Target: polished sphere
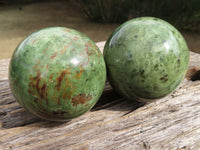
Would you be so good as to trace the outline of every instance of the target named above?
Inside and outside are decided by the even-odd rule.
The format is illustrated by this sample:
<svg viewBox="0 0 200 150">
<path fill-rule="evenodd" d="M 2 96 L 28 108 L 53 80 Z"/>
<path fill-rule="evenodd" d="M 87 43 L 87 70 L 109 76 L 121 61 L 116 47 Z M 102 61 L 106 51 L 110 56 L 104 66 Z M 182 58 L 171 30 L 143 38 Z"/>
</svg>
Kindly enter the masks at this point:
<svg viewBox="0 0 200 150">
<path fill-rule="evenodd" d="M 150 101 L 159 98 L 163 97 L 174 91 L 183 79 L 187 70 L 189 61 L 189 51 L 186 42 L 182 36 L 173 26 L 166 22 L 160 19 L 151 17 L 140 17 L 126 22 L 117 28 L 111 35 L 107 41 L 104 50 L 104 58 L 107 66 L 108 78 L 111 84 L 115 90 L 124 95 L 130 99 L 134 99 L 140 101 Z"/>
<path fill-rule="evenodd" d="M 52 27 L 43 29 L 34 33 L 29 36 L 19 44 L 14 53 L 10 62 L 9 71 L 9 79 L 12 92 L 17 101 L 32 113 L 37 116 L 48 120 L 57 121 L 65 121 L 81 115 L 93 107 L 103 92 L 106 78 L 106 69 L 103 57 L 97 46 L 87 37 L 81 33 L 72 29 L 61 27 Z"/>
</svg>

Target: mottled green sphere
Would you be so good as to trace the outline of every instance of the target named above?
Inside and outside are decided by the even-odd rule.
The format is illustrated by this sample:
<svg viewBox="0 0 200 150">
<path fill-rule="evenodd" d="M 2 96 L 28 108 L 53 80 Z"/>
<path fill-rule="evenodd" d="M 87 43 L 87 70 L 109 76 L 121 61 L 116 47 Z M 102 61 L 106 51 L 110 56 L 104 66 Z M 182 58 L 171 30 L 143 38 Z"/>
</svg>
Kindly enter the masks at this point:
<svg viewBox="0 0 200 150">
<path fill-rule="evenodd" d="M 163 97 L 169 94 L 174 91 L 184 78 L 186 71 L 188 67 L 189 59 L 189 51 L 186 43 L 184 39 L 180 33 L 171 25 L 165 21 L 157 18 L 149 17 L 140 17 L 126 22 L 117 28 L 111 35 L 107 41 L 104 50 L 104 57 L 107 67 L 108 78 L 110 82 L 114 89 L 124 95 L 130 99 L 134 99 L 140 101 L 149 101 Z"/>
<path fill-rule="evenodd" d="M 65 121 L 81 115 L 93 107 L 103 92 L 106 78 L 106 68 L 103 56 L 96 45 L 87 37 L 81 33 L 75 30 L 62 27 L 52 27 L 43 29 L 34 33 L 29 36 L 19 44 L 14 53 L 10 62 L 9 71 L 9 81 L 12 92 L 17 101 L 33 114 L 44 119 L 55 121 Z"/>
</svg>

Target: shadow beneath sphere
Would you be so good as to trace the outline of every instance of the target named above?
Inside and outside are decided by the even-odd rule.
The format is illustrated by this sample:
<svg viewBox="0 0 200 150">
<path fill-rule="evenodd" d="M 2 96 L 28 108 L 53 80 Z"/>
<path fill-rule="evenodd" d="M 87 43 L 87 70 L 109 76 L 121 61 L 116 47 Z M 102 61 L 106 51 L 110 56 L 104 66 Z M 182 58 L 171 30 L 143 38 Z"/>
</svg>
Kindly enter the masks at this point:
<svg viewBox="0 0 200 150">
<path fill-rule="evenodd" d="M 105 91 L 104 91 L 98 102 L 96 104 L 91 110 L 93 113 L 93 111 L 97 111 L 105 109 L 113 111 L 122 111 L 129 112 L 129 113 L 145 105 L 147 103 L 141 102 L 139 102 L 135 100 L 130 100 L 120 95 L 112 89 L 109 90 Z"/>
</svg>

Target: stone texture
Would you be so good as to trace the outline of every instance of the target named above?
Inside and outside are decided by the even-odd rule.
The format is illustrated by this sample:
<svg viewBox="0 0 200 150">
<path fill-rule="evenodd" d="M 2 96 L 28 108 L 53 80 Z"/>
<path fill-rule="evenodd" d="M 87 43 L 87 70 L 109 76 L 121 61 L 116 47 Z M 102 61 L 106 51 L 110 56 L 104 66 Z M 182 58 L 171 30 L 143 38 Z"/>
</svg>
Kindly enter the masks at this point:
<svg viewBox="0 0 200 150">
<path fill-rule="evenodd" d="M 104 55 L 105 61 L 107 65 L 108 77 L 111 84 L 116 90 L 131 99 L 137 98 L 137 100 L 142 101 L 149 101 L 155 99 L 160 98 L 167 95 L 176 89 L 183 79 L 184 76 L 188 67 L 189 59 L 189 53 L 187 45 L 183 37 L 173 26 L 166 22 L 157 18 L 147 17 L 142 17 L 140 18 L 134 19 L 127 22 L 118 27 L 112 34 L 107 41 L 104 50 Z"/>
<path fill-rule="evenodd" d="M 96 103 L 103 91 L 104 85 L 105 85 L 106 75 L 105 63 L 102 55 L 98 48 L 88 37 L 77 31 L 71 29 L 60 27 L 54 27 L 50 28 L 46 28 L 32 34 L 19 44 L 14 53 L 10 62 L 9 71 L 9 78 L 10 84 L 13 94 L 17 101 L 31 112 L 39 117 L 50 120 L 59 121 L 64 121 L 78 116 L 89 110 Z"/>
</svg>

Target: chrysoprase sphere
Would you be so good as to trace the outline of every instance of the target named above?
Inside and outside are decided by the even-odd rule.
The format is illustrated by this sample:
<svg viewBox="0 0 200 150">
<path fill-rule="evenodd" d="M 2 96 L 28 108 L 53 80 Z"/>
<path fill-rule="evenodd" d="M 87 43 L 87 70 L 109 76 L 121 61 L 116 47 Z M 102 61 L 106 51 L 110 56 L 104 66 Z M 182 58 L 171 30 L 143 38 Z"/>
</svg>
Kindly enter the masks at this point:
<svg viewBox="0 0 200 150">
<path fill-rule="evenodd" d="M 29 36 L 19 44 L 14 53 L 10 62 L 9 71 L 9 79 L 12 92 L 17 101 L 32 113 L 37 116 L 48 120 L 57 121 L 65 121 L 81 115 L 93 107 L 98 100 L 102 93 L 104 88 L 106 77 L 106 69 L 103 57 L 97 46 L 87 37 L 83 34 L 75 30 L 62 27 L 53 27 L 40 30 L 34 33 Z"/>
<path fill-rule="evenodd" d="M 184 39 L 177 29 L 165 21 L 157 18 L 149 17 L 143 17 L 137 18 L 124 23 L 115 30 L 108 39 L 104 48 L 104 57 L 107 67 L 108 79 L 115 90 L 124 95 L 130 99 L 134 99 L 140 101 L 149 101 L 163 97 L 174 91 L 176 89 L 183 79 L 187 70 L 189 61 L 189 52 L 188 47 Z"/>
</svg>

